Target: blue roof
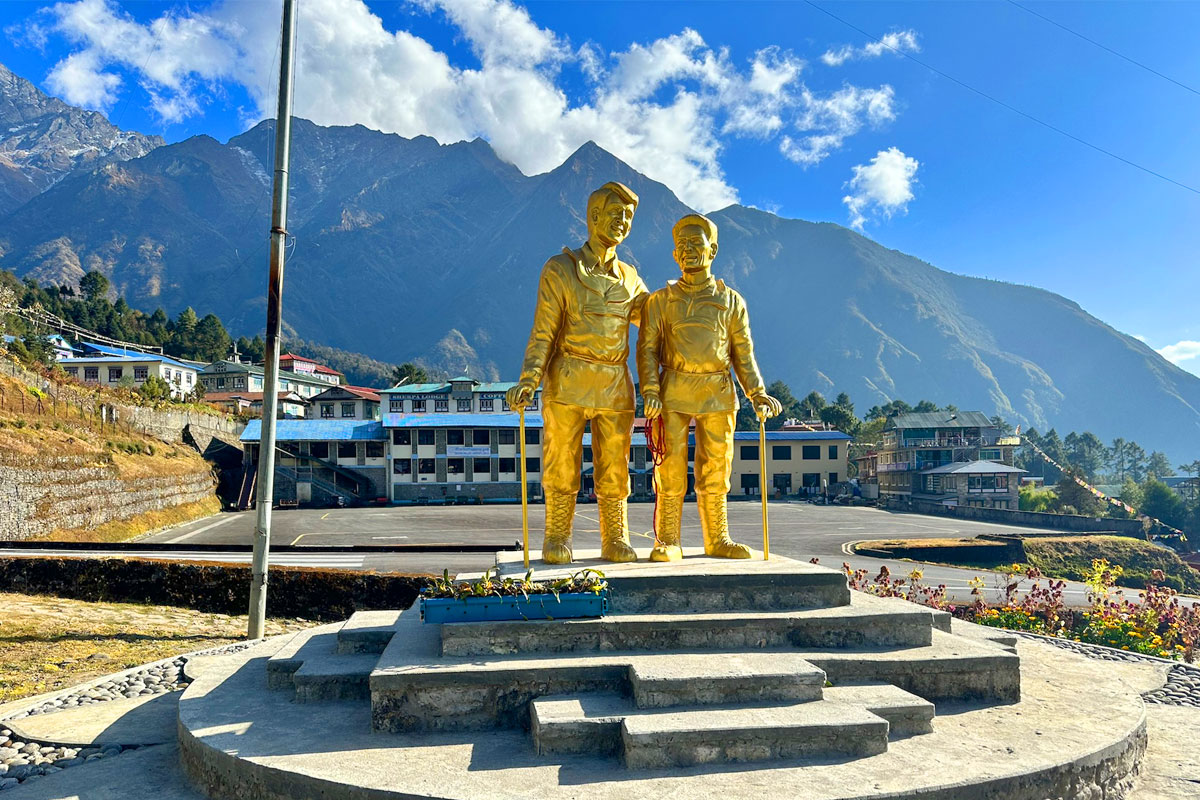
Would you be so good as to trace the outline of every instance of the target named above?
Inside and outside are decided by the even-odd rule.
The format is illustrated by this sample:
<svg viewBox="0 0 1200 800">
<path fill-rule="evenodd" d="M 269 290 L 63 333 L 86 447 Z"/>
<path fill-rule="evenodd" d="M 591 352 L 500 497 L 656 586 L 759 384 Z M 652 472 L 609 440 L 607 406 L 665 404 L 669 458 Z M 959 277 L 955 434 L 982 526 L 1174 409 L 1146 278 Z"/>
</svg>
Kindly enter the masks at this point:
<svg viewBox="0 0 1200 800">
<path fill-rule="evenodd" d="M 519 415 L 515 413 L 456 413 L 437 412 L 433 413 L 409 414 L 389 413 L 383 415 L 383 426 L 390 428 L 480 427 L 515 428 L 519 426 Z M 537 413 L 526 413 L 526 427 L 542 428 L 542 416 Z"/>
<path fill-rule="evenodd" d="M 851 440 L 852 436 L 840 431 L 766 431 L 766 437 L 768 441 L 816 441 L 839 440 Z M 760 438 L 757 431 L 735 431 L 734 436 L 735 441 L 756 441 Z"/>
<path fill-rule="evenodd" d="M 282 420 L 276 422 L 276 442 L 291 441 L 384 441 L 387 437 L 380 422 L 361 420 L 326 420 L 316 419 Z M 261 438 L 261 419 L 249 420 L 239 439 L 244 442 L 258 442 Z"/>
<path fill-rule="evenodd" d="M 643 432 L 637 431 L 632 434 L 631 439 L 631 446 L 646 446 L 646 438 Z M 592 443 L 592 433 L 584 433 L 582 436 L 582 445 L 590 447 Z"/>
<path fill-rule="evenodd" d="M 140 360 L 149 360 L 158 361 L 178 368 L 195 370 L 199 371 L 198 367 L 184 363 L 164 355 L 148 353 L 130 348 L 121 348 L 102 345 L 86 342 L 81 342 L 85 351 L 94 352 L 109 356 L 136 358 Z"/>
</svg>

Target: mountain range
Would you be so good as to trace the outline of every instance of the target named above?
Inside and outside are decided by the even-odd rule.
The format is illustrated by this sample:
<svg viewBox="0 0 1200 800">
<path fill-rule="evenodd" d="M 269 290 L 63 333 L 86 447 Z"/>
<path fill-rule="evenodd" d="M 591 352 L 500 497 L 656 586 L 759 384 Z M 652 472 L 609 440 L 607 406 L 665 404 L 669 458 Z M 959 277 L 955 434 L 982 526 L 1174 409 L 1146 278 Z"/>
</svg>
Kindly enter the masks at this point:
<svg viewBox="0 0 1200 800">
<path fill-rule="evenodd" d="M 288 259 L 284 295 L 284 323 L 293 335 L 393 362 L 411 360 L 484 379 L 515 378 L 531 320 L 539 272 L 547 257 L 585 239 L 584 205 L 589 192 L 609 179 L 625 182 L 641 196 L 632 232 L 619 251 L 653 289 L 678 274 L 671 257 L 670 225 L 690 210 L 669 190 L 590 142 L 549 173 L 527 177 L 481 140 L 442 145 L 430 137 L 405 138 L 360 127 L 323 127 L 298 118 L 293 127 Z M 747 298 L 761 366 L 768 380 L 784 379 L 797 394 L 848 392 L 861 409 L 893 399 L 926 399 L 1000 415 L 1027 428 L 1092 431 L 1105 440 L 1120 436 L 1188 461 L 1200 453 L 1200 379 L 1165 360 L 1151 348 L 1103 323 L 1066 298 L 1037 288 L 957 275 L 886 247 L 839 225 L 790 219 L 736 204 L 708 215 L 719 225 L 720 252 L 713 271 Z M 252 334 L 263 326 L 274 124 L 267 120 L 225 143 L 203 135 L 170 145 L 119 130 L 105 141 L 129 143 L 100 149 L 91 164 L 52 159 L 4 162 L 41 189 L 0 217 L 0 266 L 45 283 L 71 283 L 92 268 L 103 271 L 133 307 L 218 313 L 232 332 Z M 103 128 L 92 115 L 17 85 L 0 70 L 0 120 L 16 118 L 22 105 L 63 141 Z M 34 111 L 62 107 L 54 121 Z"/>
</svg>

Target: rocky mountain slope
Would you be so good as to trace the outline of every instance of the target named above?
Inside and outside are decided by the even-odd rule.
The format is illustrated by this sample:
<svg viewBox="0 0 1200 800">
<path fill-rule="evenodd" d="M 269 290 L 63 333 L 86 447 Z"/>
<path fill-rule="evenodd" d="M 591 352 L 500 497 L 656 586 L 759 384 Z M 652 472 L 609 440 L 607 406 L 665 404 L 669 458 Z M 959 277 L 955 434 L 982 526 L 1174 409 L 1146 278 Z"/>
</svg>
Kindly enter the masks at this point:
<svg viewBox="0 0 1200 800">
<path fill-rule="evenodd" d="M 0 214 L 10 211 L 70 174 L 96 167 L 106 162 L 141 157 L 165 142 L 161 137 L 120 130 L 99 113 L 76 108 L 43 93 L 28 81 L 16 75 L 0 63 Z"/>
<path fill-rule="evenodd" d="M 585 238 L 583 208 L 588 192 L 608 179 L 622 180 L 642 196 L 632 233 L 620 251 L 654 288 L 678 274 L 670 255 L 670 226 L 688 209 L 668 190 L 589 142 L 549 174 L 526 177 L 480 140 L 443 146 L 428 137 L 409 139 L 356 127 L 326 128 L 298 119 L 294 127 L 289 257 L 284 298 L 286 327 L 296 336 L 395 362 L 418 359 L 451 372 L 468 371 L 482 379 L 515 377 L 528 331 L 540 268 L 547 257 Z M 715 271 L 747 297 L 764 374 L 786 380 L 797 393 L 847 391 L 862 409 L 892 398 L 925 399 L 998 414 L 1028 427 L 1091 430 L 1107 440 L 1118 435 L 1189 461 L 1200 451 L 1200 379 L 1167 362 L 1146 345 L 1107 326 L 1061 296 L 1037 289 L 954 275 L 836 225 L 788 219 L 734 205 L 715 214 L 722 244 Z M 0 220 L 0 266 L 48 282 L 74 281 L 88 269 L 101 269 L 134 307 L 215 311 L 235 333 L 253 333 L 263 326 L 273 126 L 269 120 L 224 144 L 203 135 L 60 181 Z"/>
</svg>

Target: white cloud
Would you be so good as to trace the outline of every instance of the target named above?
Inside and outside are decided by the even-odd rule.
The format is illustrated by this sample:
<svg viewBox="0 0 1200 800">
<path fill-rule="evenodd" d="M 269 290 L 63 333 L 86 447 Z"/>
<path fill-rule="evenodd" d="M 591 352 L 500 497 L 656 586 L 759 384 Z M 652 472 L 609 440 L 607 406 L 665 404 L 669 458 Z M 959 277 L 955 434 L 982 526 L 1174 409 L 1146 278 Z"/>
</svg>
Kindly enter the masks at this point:
<svg viewBox="0 0 1200 800">
<path fill-rule="evenodd" d="M 299 5 L 298 61 L 294 113 L 322 124 L 360 124 L 406 136 L 429 135 L 445 143 L 481 136 L 528 175 L 552 169 L 589 138 L 648 176 L 667 184 L 685 203 L 709 211 L 737 201 L 737 193 L 725 179 L 720 163 L 723 136 L 776 140 L 784 156 L 804 166 L 817 164 L 863 127 L 895 119 L 892 87 L 862 88 L 848 85 L 829 94 L 815 94 L 801 81 L 806 62 L 780 47 L 763 48 L 744 63 L 735 63 L 726 49 L 712 47 L 692 28 L 611 53 L 590 42 L 576 48 L 563 37 L 536 24 L 525 9 L 510 0 L 410 0 L 415 5 L 446 17 L 479 60 L 478 66 L 460 67 L 427 41 L 404 30 L 389 31 L 363 0 L 307 0 Z M 108 110 L 126 88 L 120 76 L 133 74 L 163 122 L 175 122 L 201 112 L 227 83 L 245 86 L 255 107 L 245 113 L 251 122 L 274 114 L 276 47 L 280 4 L 219 0 L 204 8 L 181 7 L 143 24 L 120 10 L 113 0 L 70 0 L 45 11 L 37 25 L 72 42 L 73 52 L 53 68 L 49 86 L 70 102 Z M 573 102 L 560 87 L 560 72 L 573 65 L 587 81 L 587 97 Z"/>
<path fill-rule="evenodd" d="M 848 45 L 826 51 L 821 57 L 822 63 L 834 67 L 839 66 L 850 60 L 876 58 L 887 52 L 901 52 L 905 51 L 920 52 L 916 31 L 910 30 L 896 31 L 887 33 L 877 41 L 873 41 L 859 48 Z"/>
<path fill-rule="evenodd" d="M 805 167 L 819 163 L 833 151 L 841 147 L 845 139 L 855 134 L 866 124 L 877 126 L 895 119 L 894 92 L 891 86 L 885 85 L 877 89 L 864 89 L 848 85 L 827 96 L 817 96 L 804 87 L 800 95 L 800 112 L 795 122 L 796 131 L 803 132 L 797 139 L 787 134 L 781 139 L 780 149 L 785 157 Z"/>
<path fill-rule="evenodd" d="M 1200 341 L 1186 340 L 1182 340 L 1174 344 L 1168 345 L 1156 351 L 1169 361 L 1177 365 L 1181 365 L 1181 362 L 1186 361 L 1200 357 Z"/>
<path fill-rule="evenodd" d="M 895 146 L 878 152 L 868 165 L 856 165 L 853 169 L 854 174 L 847 185 L 852 192 L 842 199 L 850 211 L 851 226 L 860 230 L 864 227 L 872 210 L 887 217 L 907 211 L 907 204 L 915 197 L 912 190 L 919 164 L 917 160 L 906 155 Z"/>
</svg>

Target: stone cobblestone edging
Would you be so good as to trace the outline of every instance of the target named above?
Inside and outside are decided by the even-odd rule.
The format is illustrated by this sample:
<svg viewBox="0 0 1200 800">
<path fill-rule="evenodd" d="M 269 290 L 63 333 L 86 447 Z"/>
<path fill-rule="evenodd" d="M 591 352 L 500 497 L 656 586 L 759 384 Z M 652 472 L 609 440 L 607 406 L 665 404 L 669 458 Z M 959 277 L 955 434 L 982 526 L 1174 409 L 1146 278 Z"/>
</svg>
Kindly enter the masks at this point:
<svg viewBox="0 0 1200 800">
<path fill-rule="evenodd" d="M 191 681 L 184 671 L 188 660 L 196 657 L 233 654 L 261 643 L 262 640 L 232 644 L 195 652 L 139 666 L 95 680 L 0 720 L 0 791 L 81 764 L 139 749 L 140 745 L 98 744 L 82 747 L 65 746 L 25 736 L 13 723 L 21 719 L 121 699 L 162 694 L 183 689 Z"/>
<path fill-rule="evenodd" d="M 1144 702 L 1165 705 L 1200 707 L 1200 666 L 1110 647 L 1022 631 L 1009 631 L 1014 634 L 1033 640 L 1047 643 L 1093 659 L 1131 663 L 1145 663 L 1169 666 L 1167 679 L 1163 687 L 1141 694 Z"/>
</svg>

